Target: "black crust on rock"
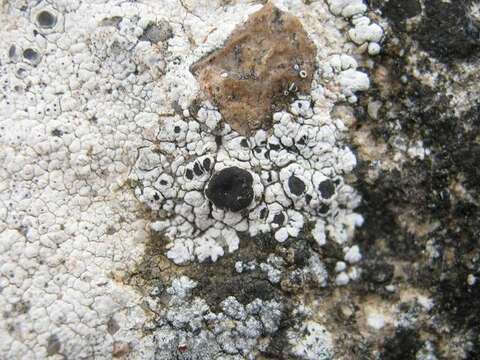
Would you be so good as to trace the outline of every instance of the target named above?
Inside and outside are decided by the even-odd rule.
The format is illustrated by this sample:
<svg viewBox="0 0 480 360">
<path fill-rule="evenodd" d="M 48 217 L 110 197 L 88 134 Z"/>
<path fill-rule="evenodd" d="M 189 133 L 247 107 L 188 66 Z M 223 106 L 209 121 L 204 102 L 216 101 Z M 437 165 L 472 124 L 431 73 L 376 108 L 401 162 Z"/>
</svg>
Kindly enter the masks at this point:
<svg viewBox="0 0 480 360">
<path fill-rule="evenodd" d="M 386 341 L 381 352 L 384 359 L 415 359 L 417 351 L 399 352 L 396 348 L 419 349 L 423 346 L 415 343 L 419 332 L 425 332 L 432 344 L 446 343 L 443 349 L 435 348 L 436 356 L 447 359 L 452 346 L 451 333 L 463 339 L 460 345 L 465 351 L 468 359 L 480 359 L 480 328 L 478 320 L 480 313 L 480 286 L 478 281 L 472 285 L 468 283 L 470 274 L 478 279 L 479 249 L 480 184 L 479 179 L 480 146 L 477 141 L 480 130 L 480 107 L 477 88 L 464 78 L 456 76 L 457 67 L 461 69 L 464 61 L 475 60 L 480 47 L 477 38 L 471 31 L 476 31 L 467 9 L 468 2 L 461 0 L 448 3 L 434 0 L 422 0 L 423 13 L 405 13 L 404 1 L 373 0 L 371 5 L 382 10 L 392 26 L 391 38 L 399 39 L 399 43 L 386 42 L 378 59 L 383 71 L 372 74 L 372 86 L 367 97 L 380 100 L 385 106 L 379 119 L 367 118 L 367 101 L 355 110 L 359 120 L 366 120 L 359 127 L 364 131 L 368 122 L 368 130 L 375 142 L 389 144 L 397 136 L 407 139 L 421 139 L 431 154 L 424 159 L 407 159 L 400 169 L 381 169 L 371 178 L 368 173 L 375 168 L 374 159 L 359 152 L 359 166 L 355 169 L 359 182 L 355 185 L 364 200 L 357 210 L 365 217 L 365 223 L 356 233 L 355 242 L 363 244 L 364 255 L 362 292 L 392 296 L 383 292 L 383 285 L 395 280 L 396 275 L 391 279 L 393 268 L 397 269 L 398 260 L 407 262 L 404 286 L 418 287 L 430 294 L 435 303 L 430 316 L 435 319 L 433 327 L 439 326 L 446 331 L 432 331 L 432 322 L 422 322 L 415 326 L 410 334 L 404 329 L 398 329 L 395 335 Z M 452 98 L 458 95 L 455 88 L 469 92 L 469 105 L 460 111 L 452 107 Z M 412 66 L 423 74 L 438 75 L 439 81 L 433 86 L 424 83 L 412 71 Z M 418 53 L 417 45 L 428 52 L 427 56 L 411 64 L 412 55 Z M 431 251 L 429 247 L 432 238 L 439 257 L 420 256 Z M 437 59 L 453 67 L 442 73 L 436 67 Z M 420 231 L 421 224 L 437 224 L 426 235 Z M 406 26 L 405 20 L 418 15 L 418 20 Z M 402 82 L 396 74 L 403 74 L 408 81 Z M 462 192 L 458 192 L 456 185 L 461 184 Z M 388 158 L 396 151 L 389 149 Z M 405 4 L 419 1 L 406 0 Z"/>
<path fill-rule="evenodd" d="M 288 181 L 288 184 L 290 191 L 293 195 L 299 196 L 303 194 L 305 190 L 306 187 L 303 181 L 299 178 L 294 175 L 291 175 Z"/>
<path fill-rule="evenodd" d="M 421 5 L 419 0 L 386 1 L 382 0 L 372 0 L 372 8 L 379 8 L 390 21 L 393 29 L 400 34 L 406 30 L 406 21 L 416 16 L 420 16 L 420 23 L 412 29 L 412 38 L 417 41 L 422 49 L 441 61 L 449 63 L 458 59 L 463 60 L 478 54 L 480 49 L 480 32 L 476 23 L 472 19 L 469 13 L 470 2 L 466 0 L 457 0 L 449 3 L 441 0 L 424 0 L 424 15 L 421 14 Z"/>
<path fill-rule="evenodd" d="M 37 22 L 39 26 L 39 27 L 49 29 L 49 28 L 53 28 L 56 24 L 57 20 L 56 16 L 49 12 L 45 10 L 42 10 L 37 16 Z"/>
<path fill-rule="evenodd" d="M 253 177 L 248 171 L 235 167 L 228 167 L 214 174 L 209 183 L 205 192 L 207 198 L 215 204 L 219 208 L 229 210 L 235 212 L 246 208 L 251 204 L 254 195 L 252 186 L 253 182 Z"/>
<path fill-rule="evenodd" d="M 275 215 L 273 219 L 273 223 L 280 225 L 280 226 L 284 224 L 285 220 L 285 216 L 282 212 L 280 213 Z"/>
<path fill-rule="evenodd" d="M 440 0 L 425 0 L 425 15 L 416 38 L 424 49 L 431 55 L 440 59 L 461 59 L 469 57 L 474 54 L 478 54 L 480 48 L 479 33 L 478 29 L 468 16 L 467 6 L 466 2 L 458 1 L 447 3 Z M 437 30 L 432 32 L 432 28 Z"/>
<path fill-rule="evenodd" d="M 333 182 L 329 179 L 323 181 L 319 184 L 318 189 L 320 191 L 322 198 L 326 199 L 330 199 L 335 193 L 335 186 Z"/>
</svg>

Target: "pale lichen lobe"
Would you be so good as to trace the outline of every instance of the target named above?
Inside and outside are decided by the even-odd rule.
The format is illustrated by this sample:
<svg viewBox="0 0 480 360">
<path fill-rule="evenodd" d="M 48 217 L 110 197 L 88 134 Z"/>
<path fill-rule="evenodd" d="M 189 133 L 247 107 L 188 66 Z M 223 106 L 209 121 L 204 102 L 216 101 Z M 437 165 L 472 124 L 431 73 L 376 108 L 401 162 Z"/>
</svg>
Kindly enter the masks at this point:
<svg viewBox="0 0 480 360">
<path fill-rule="evenodd" d="M 300 21 L 293 15 L 283 12 L 269 3 L 257 12 L 251 15 L 246 23 L 236 28 L 223 47 L 210 54 L 193 65 L 191 70 L 210 99 L 217 105 L 225 120 L 233 129 L 241 134 L 246 135 L 259 128 L 266 128 L 271 122 L 272 111 L 287 100 L 289 95 L 298 92 L 308 94 L 313 77 L 316 49 L 314 44 L 309 38 Z"/>
</svg>

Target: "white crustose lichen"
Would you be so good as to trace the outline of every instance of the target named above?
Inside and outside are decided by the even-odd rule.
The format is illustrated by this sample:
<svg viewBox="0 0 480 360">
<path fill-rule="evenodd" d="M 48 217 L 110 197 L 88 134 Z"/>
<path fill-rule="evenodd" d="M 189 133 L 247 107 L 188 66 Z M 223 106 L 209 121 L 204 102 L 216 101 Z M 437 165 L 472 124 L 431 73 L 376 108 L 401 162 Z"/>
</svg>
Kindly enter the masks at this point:
<svg viewBox="0 0 480 360">
<path fill-rule="evenodd" d="M 338 21 L 322 0 L 308 5 L 299 0 L 273 1 L 277 6 L 298 16 L 317 47 L 318 71 L 310 94 L 303 94 L 286 109 L 273 115 L 273 127 L 244 138 L 227 127 L 212 104 L 204 103 L 197 109 L 192 105 L 199 96 L 199 85 L 189 70 L 191 65 L 223 43 L 231 31 L 261 6 L 248 1 L 152 1 L 9 0 L 0 3 L 0 307 L 3 317 L 0 326 L 0 357 L 8 359 L 63 358 L 155 358 L 156 351 L 172 357 L 167 337 L 182 335 L 174 325 L 144 330 L 153 313 L 145 310 L 145 304 L 153 300 L 127 284 L 128 275 L 142 259 L 150 226 L 168 240 L 167 256 L 176 263 L 215 259 L 238 248 L 240 231 L 253 235 L 271 231 L 278 242 L 296 237 L 307 222 L 314 222 L 312 237 L 322 246 L 329 238 L 349 248 L 354 229 L 363 219 L 353 211 L 361 199 L 345 179 L 357 163 L 345 140 L 345 125 L 329 114 L 337 101 L 356 101 L 355 92 L 368 88 L 368 77 L 356 69 L 352 43 L 334 24 Z M 280 305 L 273 300 L 246 309 L 246 318 L 233 299 L 226 299 L 224 312 L 227 319 L 214 320 L 222 327 L 217 334 L 229 339 L 230 317 L 243 329 L 247 351 L 255 349 L 258 331 L 276 331 Z M 360 18 L 350 38 L 361 46 L 380 42 L 379 30 Z M 204 311 L 203 299 L 192 305 L 176 294 L 167 315 L 175 325 L 189 308 Z M 348 17 L 362 16 L 366 9 L 357 1 L 329 1 L 333 13 Z M 306 351 L 300 346 L 317 347 L 315 339 L 303 337 L 292 353 L 304 358 L 330 353 L 330 348 Z M 224 203 L 214 189 L 222 186 L 228 196 L 235 196 L 235 190 L 228 191 L 228 179 L 247 190 L 238 203 Z M 312 257 L 309 271 L 325 284 L 326 274 L 318 258 Z M 239 359 L 240 355 L 229 355 L 227 348 L 217 352 L 225 359 Z M 144 204 L 153 211 L 154 221 L 145 220 Z M 329 61 L 336 53 L 342 59 L 339 67 Z M 318 325 L 306 324 L 315 334 L 323 331 Z M 275 279 L 274 267 L 265 269 Z M 194 287 L 188 281 L 177 288 Z M 223 341 L 226 348 L 234 341 Z M 194 318 L 184 323 L 195 324 Z"/>
</svg>

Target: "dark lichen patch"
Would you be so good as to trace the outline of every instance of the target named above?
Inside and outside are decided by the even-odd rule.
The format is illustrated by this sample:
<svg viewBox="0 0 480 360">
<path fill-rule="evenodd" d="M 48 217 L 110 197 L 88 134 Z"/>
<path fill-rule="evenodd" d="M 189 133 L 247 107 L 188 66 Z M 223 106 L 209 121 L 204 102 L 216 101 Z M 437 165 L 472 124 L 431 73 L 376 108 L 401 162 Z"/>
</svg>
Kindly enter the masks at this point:
<svg viewBox="0 0 480 360">
<path fill-rule="evenodd" d="M 423 0 L 423 11 L 419 0 L 394 1 L 374 0 L 373 6 L 382 10 L 383 14 L 389 19 L 396 36 L 402 36 L 405 31 L 410 32 L 411 39 L 417 40 L 421 48 L 431 56 L 448 63 L 452 63 L 456 60 L 470 59 L 480 52 L 480 34 L 478 22 L 473 19 L 470 13 L 471 2 L 467 0 L 448 1 L 436 0 Z M 419 22 L 411 23 L 407 30 L 406 21 L 416 16 L 419 18 Z"/>
<path fill-rule="evenodd" d="M 401 220 L 398 218 L 398 214 L 407 212 L 411 213 L 415 211 L 415 204 L 424 204 L 426 200 L 426 194 L 422 186 L 424 178 L 420 176 L 426 174 L 425 170 L 418 174 L 416 167 L 412 169 L 405 168 L 402 172 L 396 171 L 382 173 L 372 185 L 362 180 L 357 184 L 357 189 L 363 194 L 363 201 L 358 211 L 365 216 L 365 224 L 358 231 L 356 237 L 364 245 L 365 251 L 373 256 L 378 256 L 377 250 L 382 249 L 384 256 L 388 254 L 405 260 L 412 259 L 421 249 L 418 243 L 414 241 L 414 235 L 402 226 Z M 369 170 L 359 167 L 358 172 L 363 173 Z M 386 243 L 388 248 L 382 247 L 381 243 Z"/>
<path fill-rule="evenodd" d="M 381 10 L 383 15 L 391 21 L 395 29 L 400 30 L 405 29 L 406 21 L 416 16 L 420 15 L 422 11 L 421 4 L 419 0 L 394 0 L 390 1 L 376 0 L 372 0 L 372 7 L 377 8 Z"/>
<path fill-rule="evenodd" d="M 299 196 L 303 194 L 306 188 L 305 183 L 299 178 L 294 175 L 291 175 L 288 181 L 288 185 L 291 193 L 297 196 Z"/>
<path fill-rule="evenodd" d="M 448 353 L 449 346 L 460 347 L 473 354 L 479 349 L 479 329 L 474 319 L 478 319 L 476 286 L 467 285 L 468 274 L 477 275 L 480 257 L 479 242 L 480 226 L 478 222 L 480 193 L 478 162 L 480 158 L 479 142 L 480 118 L 476 80 L 456 76 L 463 61 L 476 51 L 476 45 L 467 45 L 470 40 L 460 40 L 467 49 L 454 53 L 455 46 L 447 49 L 449 39 L 462 34 L 465 24 L 459 20 L 464 2 L 445 3 L 436 10 L 431 9 L 437 2 L 427 0 L 424 14 L 418 17 L 424 33 L 417 33 L 418 26 L 414 23 L 404 27 L 392 26 L 389 38 L 396 38 L 399 42 L 387 42 L 372 77 L 373 82 L 368 101 L 379 100 L 385 105 L 378 118 L 366 118 L 367 103 L 355 112 L 364 116 L 356 124 L 356 131 L 367 131 L 375 143 L 384 148 L 376 158 L 360 150 L 356 187 L 362 193 L 363 201 L 359 211 L 365 218 L 365 224 L 357 231 L 355 240 L 360 243 L 365 257 L 362 282 L 354 289 L 360 294 L 376 293 L 389 300 L 395 295 L 385 292 L 385 284 L 393 283 L 407 288 L 418 287 L 435 301 L 431 316 L 416 323 L 412 331 L 428 334 L 430 341 L 444 344 L 438 351 L 439 358 L 452 358 Z M 391 145 L 397 136 L 412 142 L 421 139 L 432 153 L 423 160 L 405 157 L 401 164 L 391 167 L 393 155 L 400 152 Z M 449 69 L 455 72 L 440 72 L 428 56 L 414 59 L 411 54 L 418 54 L 415 41 L 424 36 L 429 54 L 449 63 Z M 407 344 L 414 336 L 400 333 L 385 343 L 381 354 L 391 354 L 392 359 L 414 358 L 412 354 L 399 354 L 393 349 L 405 340 Z M 472 105 L 464 111 L 454 108 L 452 96 L 458 88 L 471 92 L 468 96 Z M 438 18 L 442 14 L 446 23 L 459 21 L 456 35 L 450 32 L 454 27 L 431 31 L 440 24 L 427 19 L 435 11 Z M 418 73 L 421 77 L 436 76 L 435 86 L 429 86 L 416 77 Z M 463 344 L 453 344 L 452 332 L 465 339 Z M 447 15 L 446 7 L 456 6 L 456 10 Z M 360 137 L 352 136 L 353 143 Z M 357 143 L 359 149 L 366 144 Z M 392 266 L 396 270 L 392 278 Z M 378 1 L 386 6 L 387 1 Z"/>
<path fill-rule="evenodd" d="M 37 23 L 39 27 L 47 29 L 52 28 L 56 25 L 57 21 L 57 19 L 55 15 L 48 11 L 47 10 L 43 10 L 37 14 L 36 19 Z"/>
<path fill-rule="evenodd" d="M 197 278 L 201 285 L 194 291 L 194 295 L 200 296 L 205 299 L 210 307 L 216 311 L 220 310 L 219 306 L 222 301 L 229 296 L 234 296 L 241 304 L 247 304 L 258 298 L 262 300 L 270 300 L 276 297 L 275 295 L 279 293 L 268 281 L 263 274 L 257 272 L 253 272 L 246 274 L 226 274 L 221 272 L 211 276 L 204 274 L 199 278 Z"/>
<path fill-rule="evenodd" d="M 272 108 L 275 112 L 285 104 L 292 85 L 301 93 L 309 92 L 313 77 L 316 49 L 299 20 L 292 15 L 281 11 L 269 3 L 259 11 L 250 16 L 246 23 L 236 28 L 223 47 L 215 51 L 192 66 L 191 71 L 198 79 L 202 88 L 211 100 L 215 102 L 227 123 L 235 130 L 242 134 L 247 134 L 256 129 L 270 127 Z"/>
<path fill-rule="evenodd" d="M 439 0 L 425 0 L 425 13 L 419 31 L 414 34 L 414 38 L 416 38 L 424 49 L 430 54 L 443 60 L 461 59 L 477 54 L 480 49 L 480 34 L 478 28 L 471 20 L 468 15 L 467 8 L 468 2 L 463 0 L 452 2 L 446 2 Z"/>
<path fill-rule="evenodd" d="M 61 137 L 63 135 L 63 131 L 60 131 L 62 130 L 55 128 L 57 129 L 53 129 L 51 132 L 51 135 L 57 137 Z"/>
<path fill-rule="evenodd" d="M 451 271 L 437 286 L 437 291 L 440 309 L 439 312 L 446 314 L 453 323 L 464 331 L 480 333 L 480 285 L 478 282 L 472 286 L 468 284 L 468 276 L 470 272 L 465 270 L 463 271 Z M 477 277 L 480 276 L 480 272 L 473 272 Z M 477 341 L 477 351 L 480 350 L 479 344 Z"/>
<path fill-rule="evenodd" d="M 229 210 L 235 212 L 247 208 L 252 202 L 254 195 L 252 186 L 253 182 L 253 178 L 249 171 L 236 167 L 230 167 L 221 170 L 213 175 L 206 188 L 205 194 L 209 200 L 219 208 Z"/>
<path fill-rule="evenodd" d="M 110 26 L 118 28 L 123 19 L 121 16 L 112 16 L 114 17 L 105 18 L 100 21 L 98 25 L 101 26 Z"/>
<path fill-rule="evenodd" d="M 120 331 L 120 327 L 118 323 L 113 316 L 108 320 L 107 325 L 107 330 L 110 335 L 113 335 L 118 332 L 119 329 Z"/>
<path fill-rule="evenodd" d="M 286 331 L 281 330 L 274 336 L 263 353 L 265 357 L 264 359 L 278 359 L 282 360 L 284 359 L 288 359 L 287 355 L 285 355 L 285 350 L 289 348 L 290 346 L 288 339 L 286 335 Z"/>
<path fill-rule="evenodd" d="M 167 242 L 161 234 L 151 231 L 148 238 L 146 240 L 144 255 L 141 262 L 137 266 L 130 275 L 130 279 L 132 280 L 138 285 L 142 287 L 151 285 L 159 280 L 169 280 L 169 276 L 170 270 L 177 267 L 168 260 L 164 254 L 167 252 L 166 246 Z"/>
<path fill-rule="evenodd" d="M 335 185 L 332 180 L 328 179 L 323 181 L 319 184 L 318 189 L 320 191 L 322 198 L 326 199 L 330 199 L 335 193 Z"/>
<path fill-rule="evenodd" d="M 165 255 L 167 251 L 166 246 L 168 242 L 160 233 L 150 230 L 144 240 L 144 252 L 142 258 L 132 270 L 126 274 L 122 273 L 112 273 L 111 276 L 114 280 L 133 287 L 143 294 L 148 293 L 157 289 L 159 284 L 169 284 L 175 278 L 182 276 L 186 272 L 187 266 L 178 266 L 169 260 Z M 156 216 L 149 210 L 142 207 L 139 211 L 138 216 L 148 221 L 153 221 Z M 135 185 L 130 184 L 133 188 Z"/>
<path fill-rule="evenodd" d="M 28 48 L 23 51 L 23 57 L 27 60 L 34 63 L 35 62 L 37 62 L 40 57 L 40 55 L 37 50 L 30 48 Z"/>
<path fill-rule="evenodd" d="M 266 260 L 269 254 L 276 251 L 278 244 L 271 235 L 261 235 L 257 237 L 251 238 L 246 234 L 241 234 L 241 240 L 240 249 L 233 254 L 228 254 L 222 257 L 214 263 L 208 262 L 197 264 L 192 264 L 188 269 L 186 273 L 191 278 L 197 281 L 198 285 L 194 290 L 193 294 L 204 298 L 213 309 L 219 310 L 220 303 L 229 296 L 234 296 L 243 304 L 247 304 L 256 299 L 269 300 L 280 297 L 280 290 L 270 283 L 264 273 L 258 270 L 241 273 L 237 273 L 235 269 L 235 263 L 238 261 L 248 262 L 254 260 L 258 263 Z"/>
<path fill-rule="evenodd" d="M 296 324 L 301 324 L 305 317 L 294 312 L 295 308 L 287 301 L 285 304 L 286 306 L 283 312 L 279 325 L 279 329 L 273 336 L 266 349 L 262 353 L 263 357 L 261 359 L 285 359 L 298 358 L 294 354 L 288 353 L 291 347 L 286 333 Z"/>
<path fill-rule="evenodd" d="M 13 58 L 12 59 L 16 56 L 16 46 L 13 44 L 12 44 L 9 49 L 8 54 L 9 58 Z"/>
<path fill-rule="evenodd" d="M 417 359 L 416 354 L 420 349 L 422 344 L 419 338 L 419 334 L 415 330 L 409 329 L 399 329 L 392 338 L 388 339 L 384 347 L 384 350 L 381 358 L 385 360 L 413 360 Z"/>
<path fill-rule="evenodd" d="M 156 23 L 151 23 L 145 28 L 144 32 L 140 38 L 140 40 L 147 41 L 157 44 L 157 43 L 164 42 L 173 37 L 173 32 L 172 28 L 168 22 L 164 21 L 159 21 Z"/>
</svg>

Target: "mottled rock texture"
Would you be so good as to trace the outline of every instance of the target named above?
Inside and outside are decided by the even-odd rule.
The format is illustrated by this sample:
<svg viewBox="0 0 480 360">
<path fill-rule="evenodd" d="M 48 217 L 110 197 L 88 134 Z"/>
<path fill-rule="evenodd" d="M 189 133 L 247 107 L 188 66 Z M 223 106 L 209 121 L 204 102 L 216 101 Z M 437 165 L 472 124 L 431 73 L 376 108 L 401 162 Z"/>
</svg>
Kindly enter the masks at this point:
<svg viewBox="0 0 480 360">
<path fill-rule="evenodd" d="M 247 22 L 236 29 L 223 46 L 193 65 L 191 69 L 198 79 L 203 89 L 211 100 L 218 106 L 226 122 L 235 130 L 244 135 L 255 129 L 268 127 L 271 120 L 272 108 L 277 108 L 287 100 L 290 94 L 297 92 L 304 93 L 309 91 L 313 76 L 316 47 L 309 38 L 300 21 L 295 17 L 278 9 L 271 4 L 267 4 L 259 11 L 250 16 Z"/>
<path fill-rule="evenodd" d="M 376 0 L 371 2 L 374 10 L 381 10 L 390 27 L 383 49 L 372 76 L 372 88 L 356 110 L 360 120 L 355 137 L 367 130 L 377 146 L 386 145 L 379 171 L 373 170 L 379 162 L 366 156 L 359 141 L 359 188 L 364 200 L 361 212 L 366 218 L 365 226 L 357 233 L 357 241 L 365 245 L 367 262 L 372 261 L 378 265 L 365 267 L 364 278 L 370 282 L 368 293 L 374 292 L 385 297 L 380 286 L 373 284 L 372 274 L 387 273 L 385 266 L 379 264 L 378 260 L 395 266 L 394 282 L 402 283 L 405 288 L 417 288 L 430 295 L 435 304 L 428 317 L 416 322 L 414 326 L 400 325 L 385 343 L 381 359 L 417 359 L 428 338 L 438 359 L 478 359 L 480 355 L 479 295 L 480 287 L 478 281 L 469 284 L 469 277 L 478 277 L 480 266 L 479 238 L 480 194 L 478 162 L 480 158 L 479 138 L 480 122 L 478 61 L 479 43 L 473 3 L 468 1 L 445 2 L 433 0 L 384 1 Z M 387 165 L 397 152 L 395 142 L 398 137 L 412 141 L 419 139 L 430 149 L 431 155 L 424 158 L 408 157 L 391 167 Z M 384 105 L 378 120 L 367 116 L 367 104 L 379 99 Z M 406 306 L 403 311 L 406 319 L 414 311 Z M 399 276 L 397 271 L 403 268 L 406 274 Z"/>
</svg>

